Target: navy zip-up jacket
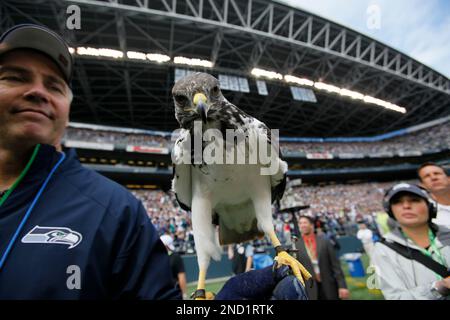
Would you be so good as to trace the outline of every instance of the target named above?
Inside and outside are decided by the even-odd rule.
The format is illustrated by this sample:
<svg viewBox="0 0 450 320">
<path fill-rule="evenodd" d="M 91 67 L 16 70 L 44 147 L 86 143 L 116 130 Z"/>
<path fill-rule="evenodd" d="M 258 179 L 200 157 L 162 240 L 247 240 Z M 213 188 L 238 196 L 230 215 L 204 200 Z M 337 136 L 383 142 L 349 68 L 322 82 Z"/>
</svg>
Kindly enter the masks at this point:
<svg viewBox="0 0 450 320">
<path fill-rule="evenodd" d="M 80 164 L 74 150 L 69 150 L 64 160 L 54 174 L 35 206 L 17 239 L 0 273 L 0 299 L 181 299 L 180 291 L 172 286 L 168 255 L 142 204 L 123 187 Z M 61 156 L 54 147 L 42 145 L 29 171 L 17 187 L 0 207 L 0 258 L 2 257 L 9 242 L 42 184 Z"/>
</svg>

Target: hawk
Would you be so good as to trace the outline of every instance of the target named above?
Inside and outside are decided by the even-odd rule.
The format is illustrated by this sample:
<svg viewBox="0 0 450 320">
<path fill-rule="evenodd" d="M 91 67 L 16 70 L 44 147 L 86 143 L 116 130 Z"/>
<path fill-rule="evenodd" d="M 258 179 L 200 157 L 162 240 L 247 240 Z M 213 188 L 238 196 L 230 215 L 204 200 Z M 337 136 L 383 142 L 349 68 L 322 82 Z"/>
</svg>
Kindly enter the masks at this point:
<svg viewBox="0 0 450 320">
<path fill-rule="evenodd" d="M 180 125 L 179 136 L 173 148 L 174 176 L 172 183 L 172 188 L 181 207 L 192 212 L 192 224 L 199 268 L 199 277 L 194 299 L 204 299 L 206 273 L 211 259 L 221 260 L 222 245 L 242 242 L 266 235 L 271 241 L 276 250 L 278 263 L 289 265 L 297 278 L 302 283 L 311 277 L 307 270 L 284 250 L 275 233 L 272 218 L 272 202 L 282 198 L 286 184 L 287 163 L 279 158 L 277 145 L 272 140 L 271 133 L 265 124 L 250 116 L 228 101 L 221 92 L 219 82 L 215 77 L 205 73 L 196 73 L 187 76 L 176 82 L 172 90 L 175 107 L 175 117 Z M 252 162 L 259 153 L 261 148 L 266 148 L 269 155 L 263 162 L 260 158 Z M 200 137 L 201 142 L 196 145 L 194 140 Z M 232 139 L 227 138 L 228 131 L 232 133 Z M 210 155 L 212 159 L 206 159 L 205 155 Z"/>
</svg>

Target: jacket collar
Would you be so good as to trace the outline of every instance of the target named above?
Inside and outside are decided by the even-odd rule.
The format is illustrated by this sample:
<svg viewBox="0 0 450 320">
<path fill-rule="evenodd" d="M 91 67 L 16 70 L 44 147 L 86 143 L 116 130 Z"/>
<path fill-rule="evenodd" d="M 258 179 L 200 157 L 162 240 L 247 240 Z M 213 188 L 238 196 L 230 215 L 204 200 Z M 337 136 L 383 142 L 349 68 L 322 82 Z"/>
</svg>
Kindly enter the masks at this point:
<svg viewBox="0 0 450 320">
<path fill-rule="evenodd" d="M 37 180 L 41 180 L 46 178 L 48 174 L 61 157 L 61 152 L 57 151 L 54 146 L 42 144 L 27 174 L 24 178 L 23 182 L 33 182 Z M 60 173 L 69 167 L 68 164 L 73 167 L 74 163 L 80 163 L 75 159 L 77 159 L 77 155 L 74 149 L 70 149 L 66 151 L 65 150 L 66 158 L 57 171 L 55 175 Z"/>
<path fill-rule="evenodd" d="M 18 212 L 20 213 L 23 205 L 30 202 L 36 194 L 42 184 L 48 176 L 52 169 L 61 157 L 61 153 L 56 150 L 53 146 L 47 145 L 41 145 L 27 173 L 20 182 L 4 204 L 0 208 L 0 216 L 12 215 Z M 82 166 L 76 159 L 76 155 L 74 151 L 70 151 L 66 153 L 66 157 L 54 174 L 54 177 L 63 174 L 69 170 L 75 170 Z"/>
<path fill-rule="evenodd" d="M 39 148 L 38 152 L 28 172 L 24 178 L 23 182 L 29 182 L 39 180 L 46 176 L 51 169 L 52 165 L 57 161 L 57 157 L 58 155 L 56 150 L 53 146 L 41 144 Z"/>
<path fill-rule="evenodd" d="M 420 250 L 421 248 L 412 241 L 410 239 L 406 239 L 403 235 L 399 226 L 397 225 L 395 229 L 389 233 L 384 236 L 386 240 L 394 242 Z M 437 228 L 437 235 L 436 244 L 439 249 L 445 246 L 450 246 L 450 230 L 443 226 L 437 225 L 433 225 L 436 230 Z"/>
</svg>

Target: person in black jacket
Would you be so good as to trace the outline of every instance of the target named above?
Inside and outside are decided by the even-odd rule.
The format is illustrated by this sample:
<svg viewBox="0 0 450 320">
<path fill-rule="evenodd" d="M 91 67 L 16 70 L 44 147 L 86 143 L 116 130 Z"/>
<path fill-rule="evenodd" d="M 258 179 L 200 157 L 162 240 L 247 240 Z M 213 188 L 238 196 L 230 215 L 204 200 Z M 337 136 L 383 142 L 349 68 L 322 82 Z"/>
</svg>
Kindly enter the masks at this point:
<svg viewBox="0 0 450 320">
<path fill-rule="evenodd" d="M 171 235 L 167 234 L 163 234 L 160 238 L 166 248 L 168 252 L 172 278 L 174 285 L 179 287 L 183 295 L 183 299 L 187 299 L 188 295 L 187 294 L 187 288 L 186 275 L 184 263 L 182 258 L 180 254 L 175 250 L 174 241 Z"/>
<path fill-rule="evenodd" d="M 312 287 L 306 282 L 306 290 L 311 300 L 327 300 L 348 299 L 350 294 L 347 288 L 345 278 L 338 258 L 331 242 L 323 235 L 316 235 L 314 232 L 314 222 L 312 218 L 307 216 L 301 216 L 298 221 L 301 235 L 296 244 L 298 251 L 298 259 L 313 276 L 310 281 L 312 281 Z"/>
</svg>

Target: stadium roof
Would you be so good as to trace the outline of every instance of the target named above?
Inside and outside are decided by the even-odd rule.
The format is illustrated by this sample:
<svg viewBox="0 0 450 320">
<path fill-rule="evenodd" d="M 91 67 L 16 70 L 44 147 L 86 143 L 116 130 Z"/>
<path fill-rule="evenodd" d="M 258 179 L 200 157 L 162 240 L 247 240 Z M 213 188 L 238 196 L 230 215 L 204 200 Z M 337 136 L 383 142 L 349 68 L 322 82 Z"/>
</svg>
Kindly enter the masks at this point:
<svg viewBox="0 0 450 320">
<path fill-rule="evenodd" d="M 1 18 L 0 27 L 2 31 L 15 24 L 29 22 L 43 24 L 62 34 L 72 47 L 77 48 L 75 56 L 76 63 L 73 87 L 75 96 L 71 113 L 71 121 L 168 131 L 177 128 L 170 91 L 174 81 L 176 68 L 195 70 L 228 76 L 232 90 L 224 90 L 225 96 L 233 103 L 273 128 L 279 128 L 283 136 L 323 137 L 368 136 L 381 134 L 450 115 L 450 79 L 402 53 L 355 31 L 307 12 L 268 0 L 133 0 L 99 1 L 82 0 L 68 1 L 0 1 Z M 317 102 L 294 100 L 288 83 L 282 79 L 255 78 L 251 73 L 254 67 L 310 80 L 314 85 L 297 85 L 305 89 L 306 97 L 300 94 L 300 100 L 310 100 L 312 91 Z M 212 68 L 181 65 L 174 63 L 177 56 L 206 60 L 212 64 Z M 66 25 L 73 12 L 68 7 L 74 4 L 80 7 L 80 29 L 69 30 Z M 91 52 L 86 47 L 114 49 L 123 57 L 117 58 L 81 54 Z M 358 98 L 351 98 L 319 87 L 320 82 L 363 94 Z M 406 109 L 406 113 L 397 112 L 363 100 L 364 95 L 378 99 L 389 106 L 395 105 Z M 157 63 L 142 57 L 142 53 L 152 53 L 167 56 L 169 61 Z M 265 80 L 268 96 L 258 93 L 256 80 Z M 237 84 L 238 79 L 229 77 L 247 78 L 249 93 Z M 130 56 L 129 50 L 141 53 Z"/>
</svg>

